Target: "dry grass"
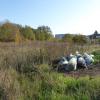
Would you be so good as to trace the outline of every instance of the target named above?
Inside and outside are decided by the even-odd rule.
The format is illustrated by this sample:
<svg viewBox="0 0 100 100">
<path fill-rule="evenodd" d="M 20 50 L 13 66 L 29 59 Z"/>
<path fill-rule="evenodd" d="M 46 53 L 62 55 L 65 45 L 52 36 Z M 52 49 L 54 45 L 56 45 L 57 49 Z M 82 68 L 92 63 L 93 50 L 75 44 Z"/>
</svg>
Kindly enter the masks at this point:
<svg viewBox="0 0 100 100">
<path fill-rule="evenodd" d="M 73 53 L 77 50 L 79 50 L 81 52 L 87 51 L 90 52 L 97 49 L 100 49 L 100 47 L 97 45 L 85 45 L 83 46 L 71 45 L 64 43 L 59 43 L 47 42 L 49 43 L 43 42 L 31 42 L 29 43 L 16 44 L 14 43 L 0 43 L 0 99 L 9 100 L 33 100 L 35 97 L 35 100 L 46 100 L 44 99 L 56 100 L 55 96 L 56 98 L 56 95 L 58 99 L 62 99 L 66 98 L 66 100 L 78 98 L 78 96 L 80 100 L 82 95 L 84 99 L 85 98 L 88 98 L 84 100 L 88 100 L 91 96 L 88 96 L 93 94 L 89 93 L 89 92 L 93 91 L 90 89 L 94 89 L 94 92 L 96 93 L 95 91 L 98 90 L 100 81 L 99 80 L 96 84 L 95 81 L 97 79 L 93 79 L 92 81 L 87 78 L 86 79 L 84 82 L 85 86 L 81 86 L 82 83 L 84 79 L 80 80 L 80 78 L 78 81 L 70 77 L 67 78 L 60 74 L 54 72 L 50 72 L 50 67 L 49 69 L 48 62 L 49 64 L 51 60 L 61 56 L 66 55 L 71 52 L 73 52 Z M 86 91 L 88 92 L 88 95 L 83 93 Z M 69 88 L 70 90 L 71 88 L 70 93 L 67 93 Z M 73 90 L 77 88 L 77 84 L 79 86 L 77 90 Z M 37 68 L 39 73 L 39 75 L 36 71 Z M 89 84 L 92 82 L 93 82 L 93 84 Z M 100 95 L 98 94 L 97 94 L 98 97 Z M 95 96 L 96 94 L 94 94 L 94 98 Z M 87 84 L 89 87 L 88 89 Z M 70 87 L 73 86 L 73 88 Z M 85 91 L 84 89 L 85 87 Z M 80 90 L 80 94 L 79 92 Z"/>
</svg>

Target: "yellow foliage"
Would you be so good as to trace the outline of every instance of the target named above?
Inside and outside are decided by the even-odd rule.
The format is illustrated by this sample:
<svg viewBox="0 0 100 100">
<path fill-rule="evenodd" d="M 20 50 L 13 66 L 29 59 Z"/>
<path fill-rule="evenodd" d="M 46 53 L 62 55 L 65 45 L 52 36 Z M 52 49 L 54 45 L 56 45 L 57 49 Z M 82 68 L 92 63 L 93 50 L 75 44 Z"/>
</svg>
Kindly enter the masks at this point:
<svg viewBox="0 0 100 100">
<path fill-rule="evenodd" d="M 19 44 L 22 40 L 20 34 L 18 33 L 16 33 L 15 38 L 15 42 Z"/>
</svg>

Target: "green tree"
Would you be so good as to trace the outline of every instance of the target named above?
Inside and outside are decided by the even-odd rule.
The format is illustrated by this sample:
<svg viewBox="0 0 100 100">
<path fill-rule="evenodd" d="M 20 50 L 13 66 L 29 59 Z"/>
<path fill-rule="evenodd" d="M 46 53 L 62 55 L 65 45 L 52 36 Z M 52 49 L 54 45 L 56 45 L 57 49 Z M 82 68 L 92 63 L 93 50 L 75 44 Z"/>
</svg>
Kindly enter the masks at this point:
<svg viewBox="0 0 100 100">
<path fill-rule="evenodd" d="M 73 35 L 69 34 L 65 34 L 63 38 L 62 39 L 63 43 L 64 42 L 72 43 Z"/>
<path fill-rule="evenodd" d="M 34 39 L 38 40 L 42 40 L 40 41 L 48 40 L 50 41 L 54 40 L 54 35 L 53 37 L 52 32 L 50 28 L 51 27 L 45 26 L 40 26 L 36 29 L 34 29 L 28 26 L 23 27 L 23 26 L 18 24 L 12 23 L 11 23 L 8 21 L 4 23 L 0 23 L 0 40 L 3 41 L 14 41 L 27 40 L 25 39 L 30 40 L 36 40 Z"/>
<path fill-rule="evenodd" d="M 36 36 L 37 40 L 48 40 L 52 38 L 53 38 L 52 32 L 50 28 L 51 27 L 45 26 L 39 26 L 37 29 Z"/>
<path fill-rule="evenodd" d="M 21 34 L 22 34 L 24 38 L 31 40 L 35 40 L 35 34 L 33 32 L 31 27 L 27 26 L 26 26 L 22 28 L 21 29 Z"/>
<path fill-rule="evenodd" d="M 75 35 L 73 38 L 73 42 L 79 44 L 83 44 L 87 43 L 87 39 L 86 36 L 82 35 Z"/>
</svg>

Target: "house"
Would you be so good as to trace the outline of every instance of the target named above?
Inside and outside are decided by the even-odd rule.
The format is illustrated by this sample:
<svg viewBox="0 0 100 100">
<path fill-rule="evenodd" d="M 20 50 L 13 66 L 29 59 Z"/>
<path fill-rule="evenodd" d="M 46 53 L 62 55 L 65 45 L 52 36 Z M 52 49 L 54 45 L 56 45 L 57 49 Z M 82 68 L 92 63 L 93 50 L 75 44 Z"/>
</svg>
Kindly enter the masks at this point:
<svg viewBox="0 0 100 100">
<path fill-rule="evenodd" d="M 62 39 L 63 38 L 65 34 L 57 34 L 56 33 L 55 38 Z"/>
<path fill-rule="evenodd" d="M 93 43 L 100 44 L 100 32 L 99 34 L 96 30 L 93 34 L 88 36 L 89 39 L 91 43 Z"/>
<path fill-rule="evenodd" d="M 99 39 L 100 37 L 100 35 L 96 30 L 93 34 L 88 36 L 90 39 Z"/>
</svg>

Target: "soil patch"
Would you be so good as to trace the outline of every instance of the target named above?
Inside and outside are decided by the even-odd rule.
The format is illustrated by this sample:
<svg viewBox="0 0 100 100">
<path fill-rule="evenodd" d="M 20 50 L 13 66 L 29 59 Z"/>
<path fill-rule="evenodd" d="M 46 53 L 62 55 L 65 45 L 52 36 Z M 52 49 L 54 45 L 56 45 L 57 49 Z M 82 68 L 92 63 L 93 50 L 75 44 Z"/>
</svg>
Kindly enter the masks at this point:
<svg viewBox="0 0 100 100">
<path fill-rule="evenodd" d="M 100 76 L 100 62 L 99 64 L 93 65 L 90 66 L 89 69 L 80 69 L 76 71 L 66 72 L 65 75 L 66 75 L 78 78 L 79 77 L 84 76 L 88 76 L 86 75 L 91 76 Z"/>
</svg>

